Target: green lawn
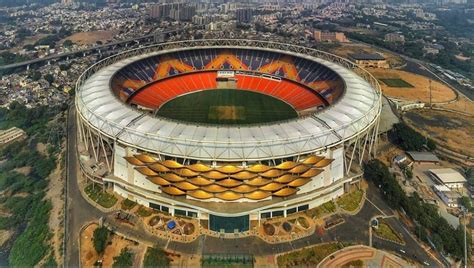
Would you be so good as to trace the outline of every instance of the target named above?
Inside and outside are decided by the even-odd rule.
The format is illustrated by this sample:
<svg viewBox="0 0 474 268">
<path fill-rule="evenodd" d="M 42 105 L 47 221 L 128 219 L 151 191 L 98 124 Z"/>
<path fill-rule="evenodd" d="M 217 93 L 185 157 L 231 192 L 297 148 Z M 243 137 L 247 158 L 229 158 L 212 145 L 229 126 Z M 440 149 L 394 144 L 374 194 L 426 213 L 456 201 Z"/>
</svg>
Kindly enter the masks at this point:
<svg viewBox="0 0 474 268">
<path fill-rule="evenodd" d="M 409 88 L 413 88 L 414 86 L 402 79 L 398 78 L 382 78 L 378 79 L 380 80 L 385 84 L 390 87 L 394 87 Z"/>
<path fill-rule="evenodd" d="M 176 98 L 166 103 L 157 111 L 157 115 L 172 119 L 196 123 L 221 124 L 252 124 L 277 121 L 291 119 L 297 117 L 297 113 L 291 106 L 276 98 L 256 92 L 244 90 L 226 89 L 220 89 L 216 90 L 206 90 L 184 95 Z"/>
<path fill-rule="evenodd" d="M 128 199 L 124 199 L 121 203 L 121 208 L 124 210 L 130 210 L 134 208 L 137 204 L 137 203 L 133 201 Z"/>
<path fill-rule="evenodd" d="M 311 217 L 312 218 L 318 218 L 325 215 L 335 212 L 336 208 L 336 207 L 333 201 L 331 201 L 324 203 L 317 207 L 311 209 L 307 211 L 307 215 Z"/>
<path fill-rule="evenodd" d="M 335 252 L 345 247 L 346 245 L 339 243 L 333 243 L 329 244 L 318 245 L 310 248 L 307 248 L 278 256 L 277 261 L 278 267 L 316 267 L 318 263 L 322 261 L 326 257 Z"/>
<path fill-rule="evenodd" d="M 136 213 L 138 216 L 142 217 L 146 217 L 150 216 L 153 212 L 153 210 L 145 207 L 144 206 L 140 206 Z"/>
<path fill-rule="evenodd" d="M 379 227 L 374 229 L 375 234 L 380 237 L 393 241 L 395 241 L 401 244 L 405 243 L 404 242 L 401 236 L 394 231 L 388 224 L 383 222 L 379 222 Z"/>
<path fill-rule="evenodd" d="M 108 208 L 114 206 L 117 201 L 117 198 L 113 195 L 106 192 L 102 190 L 102 186 L 95 184 L 92 183 L 85 187 L 85 192 L 92 200 L 96 202 L 103 207 Z"/>
<path fill-rule="evenodd" d="M 358 208 L 363 196 L 363 190 L 358 189 L 352 192 L 343 195 L 336 201 L 339 206 L 343 209 L 350 212 L 354 211 Z"/>
</svg>

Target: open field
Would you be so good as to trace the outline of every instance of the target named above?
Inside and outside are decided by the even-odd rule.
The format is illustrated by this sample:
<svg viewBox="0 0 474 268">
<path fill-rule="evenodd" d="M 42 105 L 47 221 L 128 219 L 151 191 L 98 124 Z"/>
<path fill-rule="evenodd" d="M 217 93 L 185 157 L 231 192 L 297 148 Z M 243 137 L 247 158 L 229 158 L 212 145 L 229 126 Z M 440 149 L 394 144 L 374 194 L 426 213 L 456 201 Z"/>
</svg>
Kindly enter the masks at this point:
<svg viewBox="0 0 474 268">
<path fill-rule="evenodd" d="M 391 67 L 395 67 L 403 65 L 404 61 L 399 57 L 393 54 L 388 53 L 384 51 L 381 51 L 366 45 L 360 44 L 349 43 L 332 49 L 330 52 L 345 58 L 349 58 L 349 54 L 360 53 L 378 53 L 382 54 L 390 65 Z"/>
<path fill-rule="evenodd" d="M 399 78 L 381 78 L 380 80 L 385 84 L 390 87 L 394 87 L 409 88 L 413 88 L 413 85 L 412 85 L 404 80 Z"/>
<path fill-rule="evenodd" d="M 412 127 L 427 137 L 431 138 L 442 146 L 465 155 L 474 156 L 474 139 L 471 137 L 474 132 L 474 117 L 470 116 L 463 116 L 457 113 L 436 110 L 422 109 L 409 111 L 405 115 L 405 121 Z"/>
<path fill-rule="evenodd" d="M 87 45 L 97 43 L 95 42 L 100 41 L 104 43 L 109 40 L 112 40 L 116 34 L 116 31 L 92 31 L 90 32 L 82 32 L 76 33 L 70 36 L 63 40 L 70 40 L 75 43 L 82 45 Z"/>
<path fill-rule="evenodd" d="M 394 87 L 388 86 L 384 83 L 380 83 L 383 93 L 388 97 L 409 101 L 419 101 L 428 103 L 430 98 L 429 90 L 430 88 L 429 78 L 400 70 L 388 69 L 376 69 L 372 68 L 368 69 L 376 78 L 383 81 L 383 79 L 399 79 L 404 81 L 413 86 L 414 87 Z M 456 98 L 455 92 L 447 86 L 436 81 L 432 81 L 431 85 L 432 103 L 441 102 L 446 102 Z"/>
<path fill-rule="evenodd" d="M 262 123 L 289 119 L 297 117 L 297 113 L 291 106 L 276 98 L 255 92 L 245 90 L 225 89 L 220 89 L 216 90 L 206 90 L 184 95 L 176 98 L 166 103 L 158 110 L 157 115 L 173 119 L 196 123 L 225 124 L 245 124 Z"/>
<path fill-rule="evenodd" d="M 458 111 L 469 114 L 474 116 L 474 101 L 472 101 L 463 96 L 460 96 L 457 102 L 446 104 L 440 105 L 439 107 L 446 109 L 448 109 Z"/>
</svg>

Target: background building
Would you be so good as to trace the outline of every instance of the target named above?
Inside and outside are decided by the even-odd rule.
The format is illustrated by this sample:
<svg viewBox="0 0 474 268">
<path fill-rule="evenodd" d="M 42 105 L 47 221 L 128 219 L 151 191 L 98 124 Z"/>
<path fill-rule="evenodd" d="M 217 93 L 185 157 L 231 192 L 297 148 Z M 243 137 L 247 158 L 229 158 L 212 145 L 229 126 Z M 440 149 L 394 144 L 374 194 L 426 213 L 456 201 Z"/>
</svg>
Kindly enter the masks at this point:
<svg viewBox="0 0 474 268">
<path fill-rule="evenodd" d="M 358 53 L 356 54 L 350 54 L 350 58 L 355 61 L 355 63 L 364 68 L 389 68 L 389 65 L 385 57 L 379 54 L 375 53 L 369 54 L 371 53 Z"/>
<path fill-rule="evenodd" d="M 317 30 L 315 31 L 314 32 L 314 39 L 318 42 L 349 42 L 344 33 L 340 32 L 329 32 Z"/>
<path fill-rule="evenodd" d="M 385 35 L 384 40 L 387 42 L 396 42 L 403 43 L 405 42 L 405 38 L 403 34 L 397 33 L 389 33 Z"/>
<path fill-rule="evenodd" d="M 238 23 L 249 23 L 252 21 L 253 15 L 253 10 L 249 8 L 244 8 L 240 9 L 237 9 L 236 12 L 236 19 Z"/>
<path fill-rule="evenodd" d="M 463 188 L 465 184 L 468 181 L 459 172 L 451 168 L 443 168 L 441 169 L 430 169 L 429 172 L 431 176 L 434 180 L 435 181 L 443 185 L 444 185 L 450 189 L 458 189 Z"/>
</svg>

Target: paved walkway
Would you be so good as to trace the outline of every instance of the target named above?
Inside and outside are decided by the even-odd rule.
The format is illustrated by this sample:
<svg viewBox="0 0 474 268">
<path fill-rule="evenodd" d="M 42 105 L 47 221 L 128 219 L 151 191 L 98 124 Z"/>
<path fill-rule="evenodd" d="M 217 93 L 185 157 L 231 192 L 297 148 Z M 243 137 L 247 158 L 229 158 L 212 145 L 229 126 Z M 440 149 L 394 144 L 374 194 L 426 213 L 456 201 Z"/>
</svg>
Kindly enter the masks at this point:
<svg viewBox="0 0 474 268">
<path fill-rule="evenodd" d="M 338 268 L 348 264 L 348 263 L 356 261 L 362 261 L 364 267 L 381 267 L 385 268 L 410 267 L 415 267 L 415 265 L 411 264 L 404 260 L 390 253 L 370 247 L 362 245 L 356 245 L 358 246 L 353 246 L 342 249 L 328 256 L 319 263 L 318 267 L 331 267 Z"/>
</svg>

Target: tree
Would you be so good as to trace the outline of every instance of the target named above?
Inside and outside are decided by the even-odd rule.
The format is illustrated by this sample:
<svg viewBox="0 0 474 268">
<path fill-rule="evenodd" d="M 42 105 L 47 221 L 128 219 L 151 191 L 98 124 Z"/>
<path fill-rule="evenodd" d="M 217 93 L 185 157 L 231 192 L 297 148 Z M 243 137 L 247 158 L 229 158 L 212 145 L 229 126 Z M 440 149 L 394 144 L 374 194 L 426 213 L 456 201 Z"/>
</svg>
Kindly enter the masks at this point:
<svg viewBox="0 0 474 268">
<path fill-rule="evenodd" d="M 432 139 L 428 138 L 427 137 L 427 141 L 426 144 L 429 151 L 434 151 L 436 148 L 436 144 Z"/>
<path fill-rule="evenodd" d="M 110 233 L 108 229 L 106 227 L 102 226 L 94 230 L 93 237 L 93 244 L 95 249 L 98 254 L 102 254 L 105 250 L 107 243 L 108 238 Z"/>
<path fill-rule="evenodd" d="M 35 48 L 36 47 L 32 44 L 28 44 L 24 46 L 23 45 L 23 49 L 27 50 L 28 51 L 33 51 Z"/>
<path fill-rule="evenodd" d="M 403 123 L 398 123 L 394 125 L 393 130 L 391 134 L 391 138 L 394 143 L 400 146 L 403 150 L 408 151 L 421 151 L 426 143 L 426 139 L 422 135 Z"/>
<path fill-rule="evenodd" d="M 61 64 L 59 67 L 61 71 L 65 71 L 70 69 L 70 65 L 66 64 Z"/>
<path fill-rule="evenodd" d="M 69 40 L 65 40 L 63 43 L 63 46 L 66 47 L 70 47 L 74 45 L 73 41 L 72 41 L 68 39 Z"/>
<path fill-rule="evenodd" d="M 465 171 L 465 175 L 469 183 L 470 184 L 474 185 L 474 168 L 467 168 Z"/>
<path fill-rule="evenodd" d="M 152 248 L 148 248 L 145 255 L 143 263 L 144 267 L 169 267 L 170 265 L 170 260 L 164 251 L 160 248 L 156 246 Z"/>
<path fill-rule="evenodd" d="M 123 248 L 119 256 L 113 258 L 114 260 L 112 267 L 122 268 L 125 267 L 132 267 L 133 265 L 133 255 L 129 250 L 128 248 Z"/>
<path fill-rule="evenodd" d="M 48 81 L 49 84 L 52 84 L 54 81 L 55 80 L 53 75 L 49 74 L 45 74 L 43 78 L 47 81 Z"/>
<path fill-rule="evenodd" d="M 471 199 L 467 196 L 462 196 L 460 200 L 460 205 L 461 205 L 469 211 L 470 211 L 474 208 L 472 206 Z"/>
<path fill-rule="evenodd" d="M 41 73 L 37 71 L 36 71 L 31 75 L 31 79 L 34 81 L 38 81 L 41 77 Z"/>
</svg>

